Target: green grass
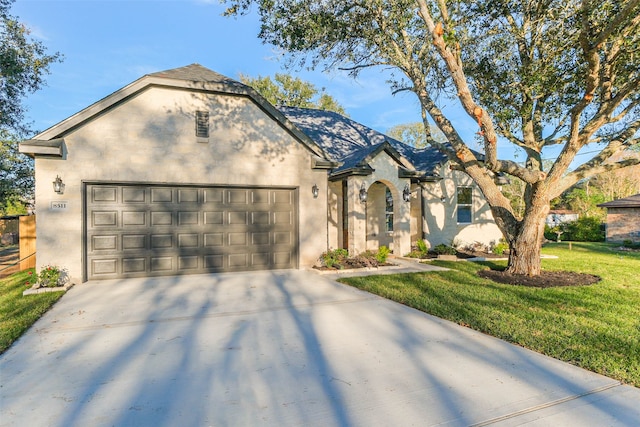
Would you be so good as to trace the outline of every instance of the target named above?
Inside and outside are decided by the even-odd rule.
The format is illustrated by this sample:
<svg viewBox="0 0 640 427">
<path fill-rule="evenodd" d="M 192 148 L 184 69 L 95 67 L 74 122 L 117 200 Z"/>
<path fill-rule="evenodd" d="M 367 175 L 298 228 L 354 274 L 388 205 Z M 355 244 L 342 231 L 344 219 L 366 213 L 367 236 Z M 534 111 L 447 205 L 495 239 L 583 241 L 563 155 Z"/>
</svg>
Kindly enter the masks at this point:
<svg viewBox="0 0 640 427">
<path fill-rule="evenodd" d="M 594 285 L 579 287 L 535 288 L 499 284 L 477 276 L 477 271 L 491 265 L 468 262 L 434 262 L 434 264 L 450 268 L 450 271 L 383 276 L 344 278 L 342 282 L 457 323 L 635 386 L 640 386 L 640 253 L 626 253 L 614 251 L 614 246 L 602 243 L 572 243 L 572 250 L 568 250 L 568 243 L 556 243 L 543 247 L 543 254 L 558 255 L 559 259 L 544 259 L 542 265 L 544 270 L 565 270 L 598 275 L 604 280 Z M 504 266 L 507 262 L 494 262 L 495 266 Z"/>
<path fill-rule="evenodd" d="M 54 292 L 23 296 L 22 292 L 27 289 L 26 282 L 30 280 L 29 271 L 34 275 L 34 270 L 30 269 L 12 275 L 6 278 L 0 279 L 0 354 L 6 350 L 39 318 L 62 296 L 64 292 Z"/>
</svg>

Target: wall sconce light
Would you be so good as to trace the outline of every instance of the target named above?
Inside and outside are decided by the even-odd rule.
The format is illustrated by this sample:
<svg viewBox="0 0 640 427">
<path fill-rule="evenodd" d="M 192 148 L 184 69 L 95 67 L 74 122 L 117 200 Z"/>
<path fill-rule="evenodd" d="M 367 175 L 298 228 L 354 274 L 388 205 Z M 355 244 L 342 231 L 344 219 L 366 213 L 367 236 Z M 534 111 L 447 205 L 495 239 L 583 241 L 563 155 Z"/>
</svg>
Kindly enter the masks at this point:
<svg viewBox="0 0 640 427">
<path fill-rule="evenodd" d="M 314 198 L 318 198 L 319 194 L 319 188 L 315 183 L 312 188 L 312 193 Z"/>
<path fill-rule="evenodd" d="M 53 185 L 54 191 L 58 194 L 63 194 L 65 185 L 64 184 L 61 178 L 57 175 L 55 180 L 53 181 Z"/>
<path fill-rule="evenodd" d="M 364 203 L 367 201 L 368 194 L 365 186 L 365 183 L 363 182 L 359 192 L 359 197 L 361 202 Z"/>
<path fill-rule="evenodd" d="M 408 185 L 405 185 L 402 195 L 403 195 L 403 199 L 405 202 L 409 202 L 411 198 L 411 193 L 410 189 Z"/>
</svg>

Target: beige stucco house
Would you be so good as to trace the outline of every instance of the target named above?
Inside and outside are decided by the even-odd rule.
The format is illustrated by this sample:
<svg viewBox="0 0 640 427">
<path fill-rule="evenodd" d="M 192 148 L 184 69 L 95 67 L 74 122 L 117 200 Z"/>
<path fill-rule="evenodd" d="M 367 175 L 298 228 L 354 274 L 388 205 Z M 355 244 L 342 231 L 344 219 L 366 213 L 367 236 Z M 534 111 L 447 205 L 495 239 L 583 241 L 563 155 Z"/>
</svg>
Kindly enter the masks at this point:
<svg viewBox="0 0 640 427">
<path fill-rule="evenodd" d="M 338 114 L 315 110 L 274 107 L 251 88 L 196 64 L 147 75 L 19 145 L 21 152 L 35 156 L 38 266 L 54 264 L 68 269 L 70 276 L 79 281 L 108 278 L 308 267 L 313 265 L 324 250 L 342 247 L 354 254 L 386 244 L 397 255 L 408 253 L 417 239 L 425 238 L 432 246 L 441 243 L 497 242 L 501 235 L 481 194 L 468 175 L 450 169 L 446 158 L 433 149 L 414 149 Z"/>
</svg>

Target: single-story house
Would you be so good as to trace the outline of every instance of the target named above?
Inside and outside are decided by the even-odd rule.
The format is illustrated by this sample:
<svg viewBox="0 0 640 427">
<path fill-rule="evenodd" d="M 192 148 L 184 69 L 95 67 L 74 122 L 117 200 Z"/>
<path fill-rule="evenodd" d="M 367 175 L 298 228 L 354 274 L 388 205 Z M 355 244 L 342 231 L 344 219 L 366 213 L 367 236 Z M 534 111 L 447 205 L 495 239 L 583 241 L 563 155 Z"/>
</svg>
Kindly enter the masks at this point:
<svg viewBox="0 0 640 427">
<path fill-rule="evenodd" d="M 397 255 L 407 254 L 417 239 L 423 238 L 433 246 L 442 243 L 496 243 L 502 236 L 480 191 L 466 174 L 451 169 L 446 158 L 433 148 L 415 149 L 338 114 L 310 109 L 274 107 L 250 87 L 196 64 L 147 75 L 20 144 L 20 151 L 35 157 L 38 268 L 51 263 L 67 269 L 74 280 L 307 267 L 315 264 L 322 251 L 343 247 L 353 254 L 386 245 Z"/>
<path fill-rule="evenodd" d="M 579 214 L 569 210 L 563 209 L 554 209 L 549 211 L 545 221 L 546 225 L 552 228 L 561 224 L 575 221 L 579 219 Z"/>
<path fill-rule="evenodd" d="M 640 193 L 632 196 L 604 203 L 597 206 L 607 208 L 606 233 L 606 241 L 617 242 L 621 242 L 625 240 L 630 240 L 633 242 L 640 242 Z"/>
</svg>

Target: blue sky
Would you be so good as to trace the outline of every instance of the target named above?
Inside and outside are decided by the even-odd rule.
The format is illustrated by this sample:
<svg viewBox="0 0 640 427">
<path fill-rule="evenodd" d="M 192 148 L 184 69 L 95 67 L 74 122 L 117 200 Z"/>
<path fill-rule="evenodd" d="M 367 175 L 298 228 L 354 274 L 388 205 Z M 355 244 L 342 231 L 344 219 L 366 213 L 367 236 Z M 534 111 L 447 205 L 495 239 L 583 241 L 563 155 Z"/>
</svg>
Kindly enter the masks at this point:
<svg viewBox="0 0 640 427">
<path fill-rule="evenodd" d="M 118 0 L 105 1 L 89 0 L 16 0 L 11 10 L 32 32 L 32 37 L 43 42 L 50 52 L 58 51 L 64 55 L 64 62 L 52 65 L 46 87 L 26 99 L 28 120 L 33 122 L 33 129 L 41 131 L 59 122 L 146 74 L 197 63 L 236 80 L 240 73 L 256 77 L 285 72 L 280 55 L 273 47 L 264 44 L 258 39 L 259 23 L 255 16 L 228 18 L 221 16 L 224 8 L 217 0 L 136 0 L 132 1 Z M 326 91 L 342 104 L 351 118 L 379 131 L 386 132 L 391 126 L 420 120 L 418 101 L 413 94 L 405 93 L 392 96 L 383 71 L 377 69 L 364 72 L 356 81 L 342 72 L 305 71 L 292 73 Z M 465 132 L 465 137 L 471 140 L 478 127 L 470 118 L 461 115 L 456 122 Z"/>
</svg>

